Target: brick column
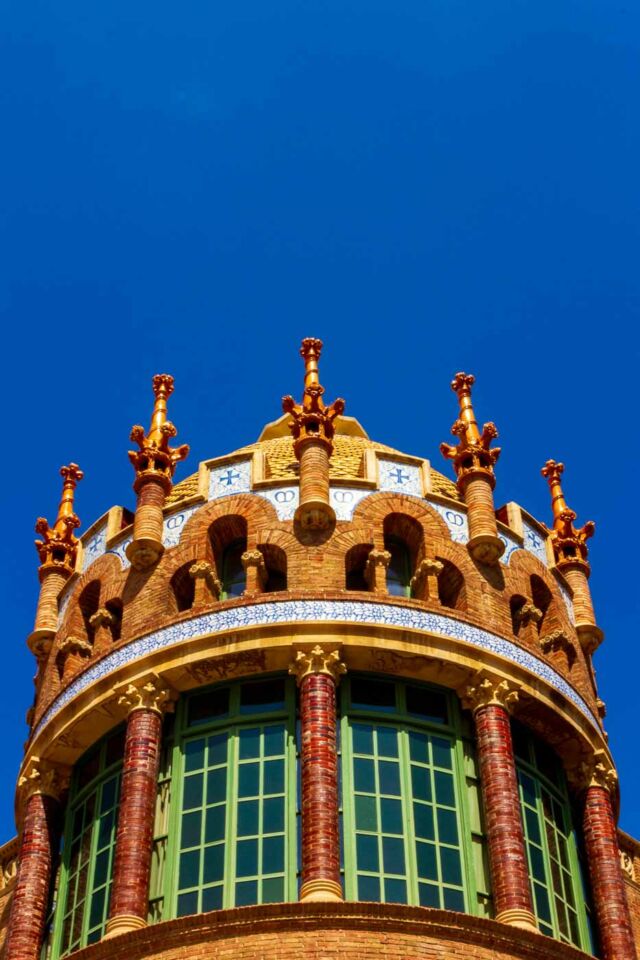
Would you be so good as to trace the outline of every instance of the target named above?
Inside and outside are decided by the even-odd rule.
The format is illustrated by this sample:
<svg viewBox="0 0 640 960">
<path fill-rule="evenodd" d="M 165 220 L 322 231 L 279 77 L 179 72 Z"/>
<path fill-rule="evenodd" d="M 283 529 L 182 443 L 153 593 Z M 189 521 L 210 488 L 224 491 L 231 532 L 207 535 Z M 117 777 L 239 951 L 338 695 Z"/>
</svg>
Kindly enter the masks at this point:
<svg viewBox="0 0 640 960">
<path fill-rule="evenodd" d="M 439 598 L 438 587 L 438 577 L 441 573 L 443 569 L 443 563 L 435 558 L 424 558 L 418 565 L 412 578 L 410 584 L 412 597 L 438 603 Z"/>
<path fill-rule="evenodd" d="M 156 477 L 144 477 L 139 481 L 137 491 L 137 503 L 134 521 L 133 539 L 126 549 L 127 557 L 135 569 L 145 569 L 158 562 L 164 550 L 162 542 L 163 532 L 163 511 L 166 493 L 171 489 L 170 481 L 161 475 Z"/>
<path fill-rule="evenodd" d="M 189 574 L 194 581 L 194 607 L 203 607 L 219 600 L 222 589 L 222 585 L 219 579 L 217 578 L 215 569 L 212 564 L 207 561 L 201 560 L 194 563 L 189 569 Z"/>
<path fill-rule="evenodd" d="M 240 558 L 246 575 L 246 581 L 245 592 L 248 594 L 259 593 L 263 592 L 264 587 L 267 577 L 267 572 L 263 554 L 260 550 L 255 549 L 245 551 Z"/>
<path fill-rule="evenodd" d="M 583 834 L 591 886 L 592 897 L 603 960 L 637 960 L 630 914 L 627 902 L 620 860 L 615 818 L 612 801 L 612 794 L 617 788 L 617 775 L 604 751 L 597 751 L 589 762 L 581 765 L 577 783 L 583 790 Z"/>
<path fill-rule="evenodd" d="M 124 762 L 118 819 L 110 909 L 105 937 L 113 937 L 145 926 L 147 922 L 151 859 L 162 730 L 162 713 L 173 706 L 173 693 L 159 677 L 153 675 L 126 687 L 117 702 L 129 710 L 128 715 Z"/>
<path fill-rule="evenodd" d="M 68 775 L 66 770 L 33 757 L 19 781 L 18 787 L 23 793 L 24 812 L 18 862 L 18 874 L 12 900 L 4 956 L 9 960 L 39 960 L 42 945 L 42 940 L 50 893 L 53 862 L 58 850 L 61 815 L 60 796 L 68 784 Z"/>
<path fill-rule="evenodd" d="M 517 700 L 518 694 L 515 686 L 481 672 L 462 693 L 465 706 L 472 709 L 474 718 L 483 802 L 486 825 L 493 896 L 497 921 L 530 930 L 537 930 L 533 909 L 510 725 L 509 710 Z"/>
<path fill-rule="evenodd" d="M 329 528 L 335 521 L 335 513 L 330 503 L 330 458 L 332 447 L 324 438 L 305 438 L 296 442 L 295 450 L 300 462 L 299 475 L 300 501 L 295 516 L 303 528 L 322 530 Z"/>
<path fill-rule="evenodd" d="M 387 594 L 387 571 L 391 558 L 391 553 L 385 550 L 374 549 L 369 552 L 365 569 L 365 578 L 372 592 L 380 594 Z"/>
<path fill-rule="evenodd" d="M 300 694 L 302 756 L 301 761 L 302 801 L 302 883 L 299 900 L 338 901 L 343 899 L 340 877 L 340 861 L 338 807 L 338 784 L 336 730 L 336 688 L 340 677 L 346 670 L 337 650 L 326 652 L 319 645 L 308 651 L 299 651 L 289 669 L 297 678 Z"/>
</svg>

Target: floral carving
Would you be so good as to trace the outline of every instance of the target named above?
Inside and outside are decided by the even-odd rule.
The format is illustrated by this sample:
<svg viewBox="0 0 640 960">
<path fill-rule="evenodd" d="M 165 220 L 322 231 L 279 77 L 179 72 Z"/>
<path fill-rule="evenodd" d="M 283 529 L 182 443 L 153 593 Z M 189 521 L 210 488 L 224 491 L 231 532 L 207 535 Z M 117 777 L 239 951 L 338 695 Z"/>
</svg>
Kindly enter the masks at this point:
<svg viewBox="0 0 640 960">
<path fill-rule="evenodd" d="M 127 714 L 140 709 L 151 710 L 161 714 L 165 712 L 172 712 L 177 694 L 164 680 L 155 674 L 151 674 L 134 683 L 129 684 L 118 694 L 118 705 L 126 709 Z"/>
<path fill-rule="evenodd" d="M 308 651 L 298 651 L 289 667 L 289 673 L 296 676 L 298 685 L 308 676 L 314 674 L 330 675 L 337 684 L 341 675 L 347 672 L 346 665 L 340 660 L 340 654 L 339 650 L 325 651 L 319 644 Z"/>
<path fill-rule="evenodd" d="M 480 672 L 471 682 L 463 687 L 460 694 L 464 707 L 474 712 L 489 705 L 498 705 L 511 712 L 519 698 L 519 689 L 515 684 L 507 680 L 494 677 L 484 672 Z"/>
</svg>

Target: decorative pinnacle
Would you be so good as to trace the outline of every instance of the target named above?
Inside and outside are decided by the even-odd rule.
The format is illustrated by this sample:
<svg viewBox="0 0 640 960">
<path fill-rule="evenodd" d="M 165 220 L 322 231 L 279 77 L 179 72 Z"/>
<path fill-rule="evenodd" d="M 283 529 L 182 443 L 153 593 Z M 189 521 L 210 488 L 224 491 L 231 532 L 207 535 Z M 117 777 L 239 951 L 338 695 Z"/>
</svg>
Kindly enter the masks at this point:
<svg viewBox="0 0 640 960">
<path fill-rule="evenodd" d="M 167 419 L 167 401 L 174 388 L 174 378 L 166 373 L 153 376 L 153 390 L 156 397 L 149 432 L 145 435 L 144 427 L 137 425 L 131 429 L 130 439 L 139 445 L 139 451 L 129 451 L 129 458 L 136 471 L 136 479 L 134 489 L 138 490 L 144 480 L 152 477 L 161 479 L 167 492 L 170 488 L 176 464 L 187 457 L 190 447 L 185 444 L 175 448 L 169 446 L 169 440 L 177 435 L 176 427 Z"/>
<path fill-rule="evenodd" d="M 551 493 L 553 517 L 553 526 L 549 533 L 557 565 L 578 564 L 589 570 L 586 540 L 593 536 L 596 524 L 591 520 L 578 529 L 573 525 L 577 514 L 567 506 L 561 484 L 561 476 L 564 471 L 564 464 L 553 460 L 548 460 L 540 472 L 547 480 Z"/>
<path fill-rule="evenodd" d="M 73 531 L 80 526 L 80 521 L 74 510 L 74 494 L 77 484 L 84 476 L 77 464 L 71 463 L 60 468 L 60 473 L 63 478 L 62 495 L 55 524 L 51 528 L 44 517 L 37 518 L 35 529 L 44 539 L 34 541 L 42 566 L 52 564 L 68 573 L 73 572 L 77 551 L 78 540 Z"/>
<path fill-rule="evenodd" d="M 297 455 L 300 441 L 309 438 L 320 439 L 328 445 L 331 453 L 331 442 L 335 432 L 334 420 L 344 412 L 345 401 L 339 397 L 330 406 L 325 405 L 323 399 L 324 389 L 319 382 L 318 363 L 323 344 L 321 340 L 314 338 L 305 338 L 302 342 L 300 352 L 305 362 L 304 392 L 301 404 L 296 404 L 292 396 L 288 395 L 282 398 L 282 410 L 293 418 L 289 425 L 293 436 Z"/>
<path fill-rule="evenodd" d="M 458 396 L 460 415 L 451 428 L 451 433 L 459 438 L 457 446 L 442 442 L 440 449 L 444 457 L 452 460 L 458 481 L 473 473 L 482 472 L 489 476 L 493 486 L 495 482 L 493 468 L 500 454 L 500 448 L 490 449 L 491 441 L 498 437 L 498 430 L 493 422 L 485 423 L 481 433 L 475 417 L 471 399 L 471 388 L 476 380 L 474 376 L 459 371 L 451 382 L 451 388 Z"/>
</svg>

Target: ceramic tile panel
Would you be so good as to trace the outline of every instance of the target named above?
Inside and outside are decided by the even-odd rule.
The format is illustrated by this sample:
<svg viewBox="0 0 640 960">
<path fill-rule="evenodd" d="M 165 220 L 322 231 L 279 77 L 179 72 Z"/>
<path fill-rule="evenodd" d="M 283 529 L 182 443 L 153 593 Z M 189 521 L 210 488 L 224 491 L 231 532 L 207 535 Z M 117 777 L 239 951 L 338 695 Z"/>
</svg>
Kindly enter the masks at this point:
<svg viewBox="0 0 640 960">
<path fill-rule="evenodd" d="M 250 476 L 251 470 L 251 459 L 247 459 L 222 466 L 212 468 L 210 472 L 209 487 L 209 500 L 231 495 L 250 492 L 251 480 Z"/>
<path fill-rule="evenodd" d="M 434 500 L 427 499 L 429 505 L 435 509 L 444 519 L 450 532 L 453 542 L 467 544 L 469 537 L 467 516 L 465 512 L 452 508 Z"/>
<path fill-rule="evenodd" d="M 540 532 L 523 517 L 524 541 L 524 547 L 535 556 L 546 566 L 548 566 L 548 561 L 545 538 Z"/>
<path fill-rule="evenodd" d="M 419 467 L 415 465 L 409 465 L 392 460 L 378 459 L 379 471 L 379 490 L 407 494 L 422 498 L 423 494 L 422 484 Z"/>
<path fill-rule="evenodd" d="M 83 541 L 82 572 L 85 572 L 92 563 L 106 552 L 106 540 L 107 522 L 106 519 L 103 523 L 91 536 L 87 541 Z"/>
<path fill-rule="evenodd" d="M 192 516 L 194 512 L 200 508 L 201 504 L 195 504 L 180 510 L 176 511 L 165 517 L 163 523 L 163 544 L 166 549 L 176 546 L 179 542 L 185 525 L 188 519 Z"/>
</svg>

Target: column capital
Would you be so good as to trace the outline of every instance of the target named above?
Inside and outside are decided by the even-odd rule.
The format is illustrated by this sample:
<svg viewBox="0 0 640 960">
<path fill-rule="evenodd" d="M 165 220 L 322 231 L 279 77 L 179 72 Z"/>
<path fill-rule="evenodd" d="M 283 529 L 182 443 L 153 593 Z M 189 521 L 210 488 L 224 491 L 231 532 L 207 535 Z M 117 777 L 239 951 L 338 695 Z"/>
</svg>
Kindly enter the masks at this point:
<svg viewBox="0 0 640 960">
<path fill-rule="evenodd" d="M 178 693 L 162 678 L 155 674 L 149 674 L 136 681 L 122 686 L 116 690 L 118 705 L 125 708 L 127 716 L 136 710 L 146 710 L 153 711 L 161 715 L 166 712 L 173 712 Z"/>
<path fill-rule="evenodd" d="M 539 642 L 542 652 L 546 654 L 557 649 L 561 649 L 565 651 L 570 666 L 576 658 L 576 651 L 565 631 L 560 628 L 540 638 Z"/>
<path fill-rule="evenodd" d="M 341 675 L 347 673 L 347 666 L 341 661 L 339 650 L 325 651 L 320 645 L 316 645 L 309 651 L 298 650 L 289 667 L 289 674 L 296 676 L 298 686 L 302 683 L 303 679 L 312 674 L 322 674 L 330 676 L 337 685 Z"/>
<path fill-rule="evenodd" d="M 250 567 L 255 567 L 260 575 L 264 575 L 266 572 L 266 567 L 263 554 L 259 549 L 245 551 L 241 556 L 241 561 L 245 571 Z"/>
<path fill-rule="evenodd" d="M 91 644 L 86 640 L 73 635 L 69 635 L 61 640 L 57 647 L 59 654 L 65 657 L 71 654 L 77 654 L 83 656 L 90 656 L 92 652 Z"/>
<path fill-rule="evenodd" d="M 583 791 L 591 787 L 600 787 L 608 791 L 609 795 L 614 795 L 618 787 L 618 775 L 610 759 L 604 750 L 596 750 L 590 757 L 582 758 L 566 770 L 569 781 L 576 790 Z"/>
<path fill-rule="evenodd" d="M 219 595 L 222 589 L 222 585 L 220 581 L 216 576 L 216 572 L 212 564 L 205 560 L 201 560 L 193 563 L 189 569 L 189 575 L 195 580 L 201 579 L 205 581 L 213 593 Z"/>
<path fill-rule="evenodd" d="M 511 713 L 519 697 L 519 686 L 511 681 L 499 678 L 485 671 L 480 671 L 465 685 L 458 692 L 464 707 L 474 713 L 485 706 L 496 705 L 503 707 L 507 712 Z"/>
<path fill-rule="evenodd" d="M 71 768 L 48 761 L 36 756 L 30 758 L 18 781 L 18 791 L 20 799 L 23 804 L 32 796 L 37 794 L 46 795 L 58 800 L 68 787 L 71 773 Z"/>
<path fill-rule="evenodd" d="M 439 576 L 443 569 L 443 565 L 442 561 L 432 558 L 423 558 L 417 566 L 410 582 L 412 589 L 415 589 L 425 577 L 432 575 Z"/>
</svg>

